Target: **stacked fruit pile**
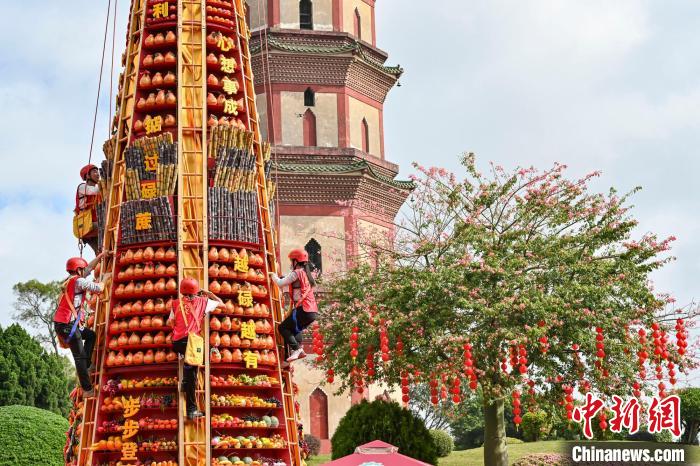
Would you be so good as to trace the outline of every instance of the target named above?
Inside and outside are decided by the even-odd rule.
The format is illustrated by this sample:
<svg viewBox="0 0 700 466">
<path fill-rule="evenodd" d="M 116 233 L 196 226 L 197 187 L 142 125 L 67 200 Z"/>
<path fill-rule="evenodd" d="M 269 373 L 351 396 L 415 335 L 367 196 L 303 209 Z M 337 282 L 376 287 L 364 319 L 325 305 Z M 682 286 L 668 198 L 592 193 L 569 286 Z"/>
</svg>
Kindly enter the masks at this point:
<svg viewBox="0 0 700 466">
<path fill-rule="evenodd" d="M 111 379 L 103 386 L 103 391 L 114 393 L 124 390 L 149 388 L 168 387 L 177 387 L 177 377 L 146 377 L 141 379 Z"/>
<path fill-rule="evenodd" d="M 217 436 L 212 438 L 212 446 L 216 449 L 267 449 L 286 448 L 286 442 L 280 435 L 274 435 L 271 437 L 264 437 L 250 436 L 246 437 L 242 436 L 235 437 L 231 436 Z"/>
<path fill-rule="evenodd" d="M 242 374 L 237 376 L 230 374 L 226 377 L 211 375 L 210 377 L 211 387 L 232 387 L 236 386 L 249 387 L 272 387 L 280 385 L 277 378 L 266 375 L 251 376 L 246 374 Z"/>
<path fill-rule="evenodd" d="M 162 438 L 157 440 L 152 439 L 150 440 L 139 442 L 138 447 L 139 451 L 146 452 L 173 451 L 177 450 L 177 442 L 173 439 L 166 439 Z"/>
<path fill-rule="evenodd" d="M 211 394 L 211 403 L 213 407 L 223 407 L 246 408 L 277 408 L 281 406 L 281 403 L 275 398 L 264 399 L 254 396 L 245 396 L 229 394 L 221 395 Z"/>
<path fill-rule="evenodd" d="M 237 456 L 232 456 L 228 458 L 224 456 L 221 456 L 212 460 L 212 466 L 287 466 L 286 462 L 268 458 L 260 457 L 256 459 L 248 457 L 240 458 Z"/>
<path fill-rule="evenodd" d="M 213 415 L 212 417 L 212 428 L 269 428 L 274 429 L 279 427 L 279 421 L 277 417 L 273 416 L 265 416 L 261 417 L 249 416 L 238 417 L 229 414 Z"/>
<path fill-rule="evenodd" d="M 246 355 L 251 354 L 255 355 L 258 365 L 269 366 L 276 366 L 277 362 L 275 350 L 249 351 L 242 352 L 238 347 L 232 351 L 228 349 L 224 349 L 220 351 L 216 348 L 212 348 L 210 360 L 212 364 L 225 363 L 240 363 L 246 359 Z"/>
</svg>

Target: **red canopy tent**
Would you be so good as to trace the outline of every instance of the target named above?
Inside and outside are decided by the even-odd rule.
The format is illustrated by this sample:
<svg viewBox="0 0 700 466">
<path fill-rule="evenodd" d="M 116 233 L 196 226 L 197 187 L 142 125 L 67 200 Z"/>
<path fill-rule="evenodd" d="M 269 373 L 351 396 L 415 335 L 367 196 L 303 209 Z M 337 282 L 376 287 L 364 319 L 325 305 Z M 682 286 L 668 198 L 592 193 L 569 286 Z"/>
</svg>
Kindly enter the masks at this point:
<svg viewBox="0 0 700 466">
<path fill-rule="evenodd" d="M 416 460 L 398 453 L 398 448 L 382 441 L 376 440 L 358 447 L 353 454 L 325 464 L 323 466 L 431 466 L 427 463 Z"/>
</svg>

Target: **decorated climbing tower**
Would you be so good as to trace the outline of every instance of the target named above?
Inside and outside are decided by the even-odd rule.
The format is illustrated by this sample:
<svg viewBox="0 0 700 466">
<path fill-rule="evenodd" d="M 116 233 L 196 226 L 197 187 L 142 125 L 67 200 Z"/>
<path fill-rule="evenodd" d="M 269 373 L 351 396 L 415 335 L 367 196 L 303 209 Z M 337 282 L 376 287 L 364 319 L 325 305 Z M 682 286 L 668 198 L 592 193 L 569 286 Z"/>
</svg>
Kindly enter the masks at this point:
<svg viewBox="0 0 700 466">
<path fill-rule="evenodd" d="M 103 260 L 99 274 L 111 273 L 112 279 L 104 294 L 90 301 L 95 312 L 91 322 L 97 334 L 94 362 L 96 395 L 84 400 L 76 389 L 66 452 L 66 465 L 87 466 L 153 465 L 160 466 L 241 465 L 300 466 L 297 424 L 290 373 L 280 369 L 281 342 L 274 329 L 282 318 L 280 296 L 267 277 L 276 267 L 271 208 L 270 149 L 260 138 L 248 40 L 250 36 L 242 0 L 132 0 L 113 136 L 104 146 L 105 158 L 101 165 L 103 202 L 98 209 L 99 243 L 112 254 Z M 195 422 L 187 420 L 183 394 L 177 389 L 182 366 L 172 349 L 170 312 L 182 278 L 194 278 L 225 301 L 227 308 L 206 318 L 204 328 L 207 356 L 198 381 L 198 404 L 207 417 Z"/>
</svg>

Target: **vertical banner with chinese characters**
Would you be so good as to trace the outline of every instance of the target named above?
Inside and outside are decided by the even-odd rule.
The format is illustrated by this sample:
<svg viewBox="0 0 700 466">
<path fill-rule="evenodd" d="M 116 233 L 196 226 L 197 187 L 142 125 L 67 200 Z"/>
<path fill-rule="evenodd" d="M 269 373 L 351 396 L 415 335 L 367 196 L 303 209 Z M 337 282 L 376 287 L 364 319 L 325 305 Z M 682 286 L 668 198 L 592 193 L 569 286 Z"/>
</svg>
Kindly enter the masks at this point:
<svg viewBox="0 0 700 466">
<path fill-rule="evenodd" d="M 126 466 L 131 464 L 135 465 L 138 460 L 136 455 L 138 451 L 138 446 L 134 439 L 139 431 L 139 423 L 133 418 L 140 412 L 140 399 L 129 396 L 130 398 L 122 397 L 122 403 L 124 410 L 123 416 L 125 420 L 122 432 L 122 455 L 120 460 L 122 465 Z"/>
</svg>

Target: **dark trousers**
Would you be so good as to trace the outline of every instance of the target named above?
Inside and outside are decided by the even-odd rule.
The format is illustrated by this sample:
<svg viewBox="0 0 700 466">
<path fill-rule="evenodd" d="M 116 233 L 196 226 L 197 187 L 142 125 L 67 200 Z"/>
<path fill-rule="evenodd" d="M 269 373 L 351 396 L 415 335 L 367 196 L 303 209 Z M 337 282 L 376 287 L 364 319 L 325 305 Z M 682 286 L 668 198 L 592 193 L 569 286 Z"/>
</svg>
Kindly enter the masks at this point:
<svg viewBox="0 0 700 466">
<path fill-rule="evenodd" d="M 188 413 L 193 412 L 197 410 L 196 391 L 196 382 L 198 371 L 198 367 L 189 365 L 185 363 L 183 370 L 182 390 L 185 392 L 186 398 L 186 409 Z M 187 346 L 188 338 L 184 338 L 184 339 L 173 341 L 173 351 L 183 356 L 185 355 Z"/>
<path fill-rule="evenodd" d="M 300 346 L 298 339 L 304 329 L 305 329 L 315 321 L 318 313 L 313 313 L 305 312 L 301 306 L 298 306 L 279 326 L 279 332 L 283 337 L 288 348 L 288 351 L 296 351 Z M 294 315 L 296 312 L 296 325 L 294 321 Z"/>
<path fill-rule="evenodd" d="M 95 255 L 99 254 L 98 249 L 98 236 L 95 234 L 94 236 L 86 237 L 87 238 L 82 238 L 82 241 L 89 246 L 90 246 L 93 251 Z M 97 224 L 95 222 L 95 229 L 97 228 Z"/>
<path fill-rule="evenodd" d="M 86 328 L 81 330 L 78 326 L 73 336 L 69 342 L 69 346 L 74 359 L 77 375 L 83 390 L 88 391 L 93 388 L 88 371 L 96 338 L 96 334 L 91 330 Z M 64 323 L 54 322 L 54 328 L 57 334 L 65 341 L 70 334 L 73 323 L 66 324 Z"/>
</svg>

